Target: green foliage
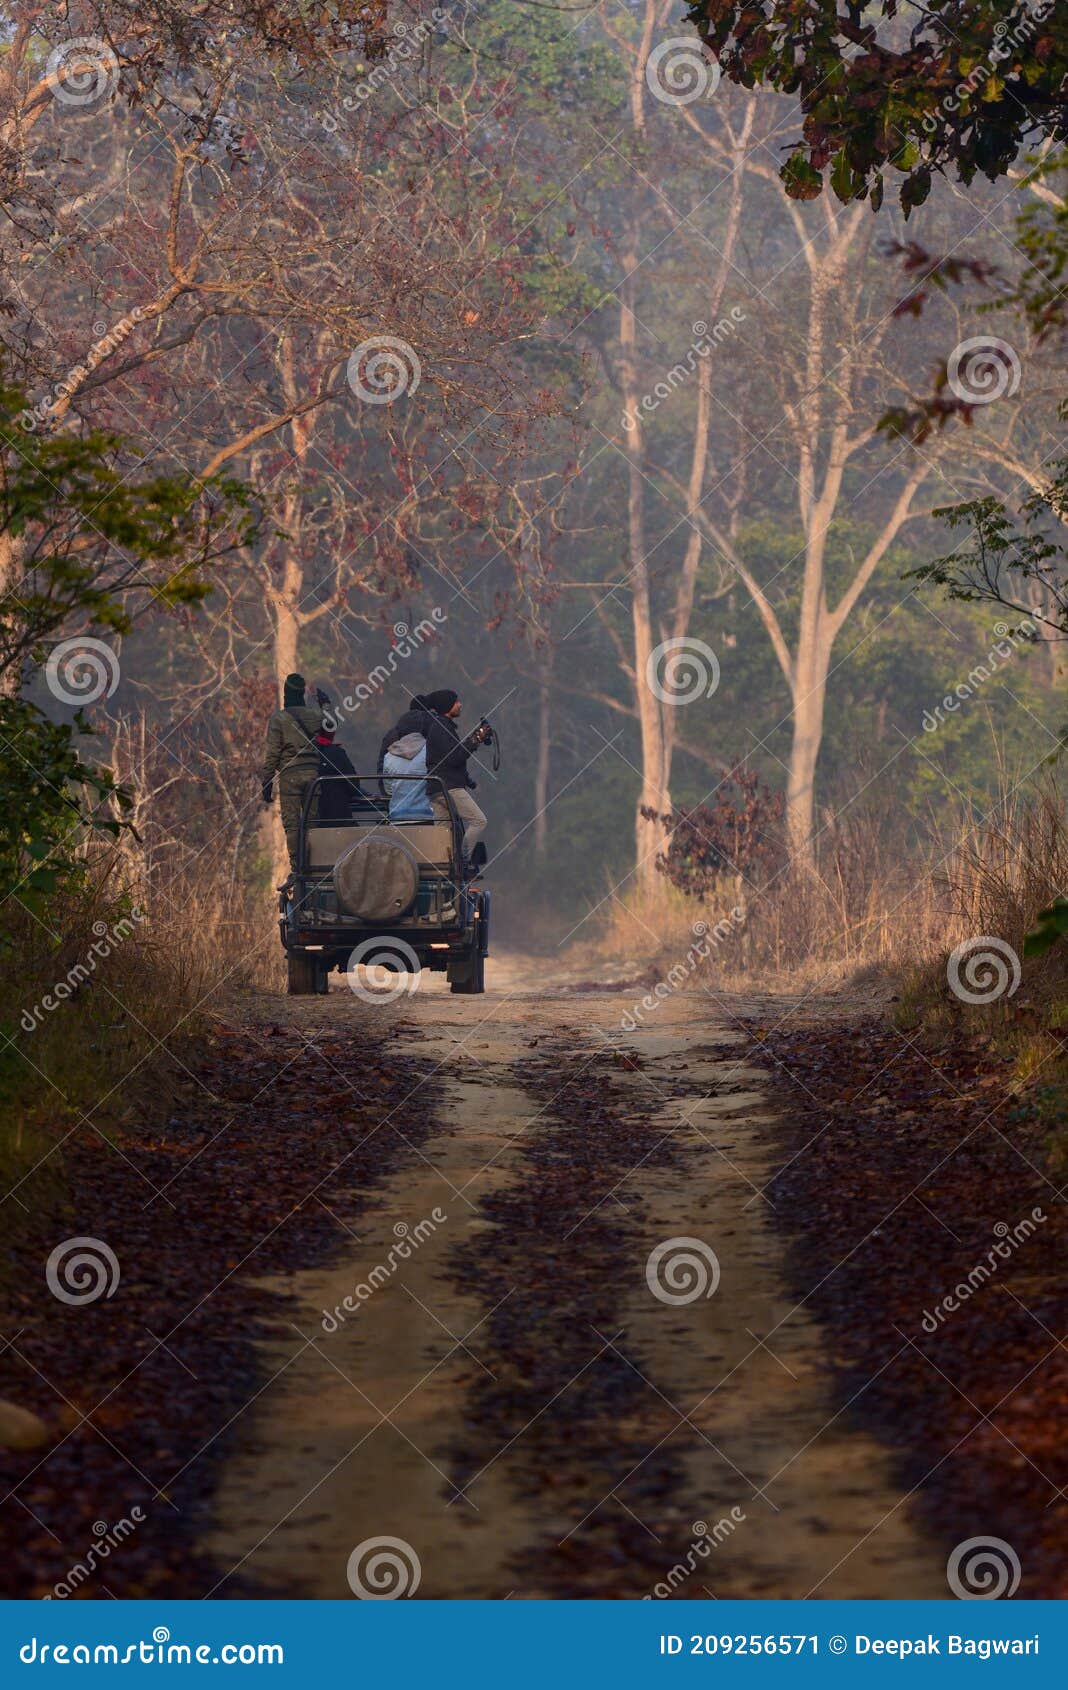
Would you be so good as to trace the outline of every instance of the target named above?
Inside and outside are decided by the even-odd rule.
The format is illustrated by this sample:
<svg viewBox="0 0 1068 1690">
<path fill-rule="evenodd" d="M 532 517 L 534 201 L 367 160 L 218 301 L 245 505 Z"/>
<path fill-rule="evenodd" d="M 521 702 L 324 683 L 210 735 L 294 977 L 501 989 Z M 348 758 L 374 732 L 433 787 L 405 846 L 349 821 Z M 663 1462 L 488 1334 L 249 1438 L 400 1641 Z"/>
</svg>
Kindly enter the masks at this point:
<svg viewBox="0 0 1068 1690">
<path fill-rule="evenodd" d="M 1044 624 L 1055 638 L 1068 638 L 1068 587 L 1063 580 L 1063 550 L 1046 538 L 1044 526 L 1059 519 L 1068 499 L 1068 459 L 1051 465 L 1051 484 L 1045 492 L 1032 495 L 1022 507 L 1023 526 L 1017 524 L 999 499 L 989 497 L 935 510 L 934 516 L 943 518 L 951 528 L 970 527 L 972 543 L 955 547 L 951 552 L 906 573 L 905 578 L 931 582 L 943 588 L 949 598 L 971 603 L 993 603 Z M 1038 584 L 1046 610 L 1040 613 L 1023 590 L 1025 583 Z"/>
<path fill-rule="evenodd" d="M 146 593 L 160 605 L 192 605 L 209 591 L 205 571 L 225 553 L 250 541 L 255 529 L 246 488 L 229 477 L 198 485 L 185 477 L 132 475 L 122 465 L 124 440 L 96 429 L 80 435 L 40 431 L 23 391 L 4 380 L 0 366 L 0 542 L 7 560 L 0 603 L 0 675 L 42 656 L 42 645 L 75 616 L 80 623 L 122 632 L 129 628 L 128 593 Z"/>
<path fill-rule="evenodd" d="M 876 0 L 871 6 L 830 0 L 691 0 L 688 15 L 730 79 L 747 87 L 766 86 L 797 97 L 803 116 L 803 137 L 781 171 L 788 193 L 804 199 L 816 195 L 828 170 L 834 192 L 843 200 L 882 196 L 886 169 L 904 172 L 899 195 L 906 214 L 927 197 L 934 172 L 952 172 L 966 184 L 979 172 L 994 180 L 1006 173 L 1023 148 L 1042 135 L 1061 142 L 1068 134 L 1064 88 L 1068 65 L 1068 10 L 1056 0 L 934 0 L 928 7 L 903 8 L 899 0 Z"/>
<path fill-rule="evenodd" d="M 80 713 L 73 724 L 53 723 L 34 704 L 19 698 L 0 698 L 0 810 L 5 818 L 0 840 L 0 892 L 5 896 L 16 890 L 23 904 L 37 910 L 62 882 L 77 877 L 77 848 L 87 831 L 115 836 L 123 829 L 122 812 L 130 807 L 130 797 L 117 786 L 109 770 L 96 768 L 82 759 L 74 735 L 91 731 Z"/>
<path fill-rule="evenodd" d="M 1054 196 L 1037 198 L 1025 208 L 1017 220 L 1014 241 L 1026 260 L 1015 286 L 997 303 L 1014 305 L 1022 313 L 1039 341 L 1068 328 L 1068 293 L 1064 287 L 1068 276 L 1068 165 L 1064 153 L 1057 153 L 1034 166 L 1022 185 L 1027 188 L 1037 185 Z"/>
<path fill-rule="evenodd" d="M 1033 931 L 1027 935 L 1024 944 L 1024 957 L 1037 957 L 1043 955 L 1068 935 L 1068 898 L 1061 896 L 1056 899 L 1052 905 L 1040 911 Z"/>
<path fill-rule="evenodd" d="M 209 591 L 205 570 L 230 548 L 250 541 L 255 527 L 245 488 L 228 478 L 201 485 L 177 477 L 132 475 L 121 467 L 125 443 L 116 435 L 93 430 L 80 435 L 41 431 L 21 389 L 3 380 L 0 369 L 0 556 L 3 566 L 0 606 L 0 797 L 5 823 L 0 842 L 0 881 L 5 894 L 17 887 L 23 903 L 38 904 L 77 874 L 78 848 L 88 833 L 119 833 L 130 801 L 109 772 L 84 761 L 75 738 L 92 730 L 80 713 L 72 724 L 55 723 L 21 693 L 24 681 L 67 627 L 125 632 L 131 626 L 130 595 L 144 595 L 161 605 L 193 605 Z"/>
</svg>

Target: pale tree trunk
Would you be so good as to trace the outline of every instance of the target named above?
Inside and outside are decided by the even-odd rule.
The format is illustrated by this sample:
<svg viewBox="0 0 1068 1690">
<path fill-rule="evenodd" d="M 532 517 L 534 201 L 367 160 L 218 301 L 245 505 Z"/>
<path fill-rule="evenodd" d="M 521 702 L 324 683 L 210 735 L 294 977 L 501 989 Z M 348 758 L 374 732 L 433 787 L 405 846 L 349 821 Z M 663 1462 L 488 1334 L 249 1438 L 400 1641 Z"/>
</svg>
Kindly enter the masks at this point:
<svg viewBox="0 0 1068 1690">
<path fill-rule="evenodd" d="M 274 629 L 273 644 L 273 661 L 280 702 L 285 679 L 290 673 L 298 672 L 298 653 L 300 628 L 299 607 L 302 578 L 300 570 L 287 559 L 281 588 L 273 598 Z"/>
<path fill-rule="evenodd" d="M 548 836 L 547 820 L 551 763 L 552 691 L 553 649 L 550 643 L 544 650 L 540 667 L 538 729 L 534 800 L 534 858 L 540 866 L 547 858 Z"/>
<path fill-rule="evenodd" d="M 641 814 L 644 808 L 663 815 L 670 811 L 670 797 L 664 778 L 664 744 L 661 705 L 648 680 L 655 666 L 649 575 L 644 533 L 644 433 L 640 414 L 636 359 L 636 322 L 633 299 L 638 258 L 635 241 L 631 241 L 623 257 L 627 278 L 620 290 L 620 328 L 621 381 L 624 410 L 631 423 L 626 440 L 628 463 L 628 540 L 627 573 L 631 588 L 635 700 L 640 734 L 641 786 L 636 817 L 636 880 L 640 889 L 649 893 L 657 884 L 656 856 L 663 844 L 662 824 Z"/>
<path fill-rule="evenodd" d="M 278 701 L 281 706 L 285 676 L 297 670 L 299 630 L 297 607 L 299 602 L 300 572 L 287 556 L 282 590 L 273 596 L 272 603 L 274 622 L 273 656 L 278 692 Z M 289 858 L 281 817 L 276 778 L 275 800 L 264 816 L 264 844 L 270 856 L 275 883 L 280 884 L 289 873 Z"/>
<path fill-rule="evenodd" d="M 636 213 L 631 215 L 622 254 L 625 279 L 620 289 L 619 350 L 624 414 L 632 421 L 625 440 L 628 463 L 628 541 L 627 574 L 631 587 L 635 701 L 640 733 L 641 787 L 636 814 L 636 883 L 641 892 L 651 893 L 657 884 L 656 856 L 663 846 L 662 824 L 641 815 L 644 808 L 663 815 L 670 811 L 670 798 L 665 778 L 665 749 L 661 705 L 649 683 L 654 647 L 650 583 L 646 553 L 644 509 L 645 445 L 637 366 L 637 320 L 634 307 L 640 261 Z M 658 21 L 656 0 L 646 0 L 640 44 L 631 68 L 629 93 L 632 131 L 636 141 L 645 135 L 645 70 Z"/>
<path fill-rule="evenodd" d="M 750 99 L 738 133 L 731 132 L 730 160 L 731 174 L 731 193 L 720 249 L 720 260 L 712 282 L 706 307 L 709 333 L 713 332 L 723 306 L 728 278 L 734 271 L 734 257 L 739 235 L 746 178 L 745 161 L 755 117 L 755 98 Z M 688 514 L 702 503 L 709 443 L 713 393 L 712 352 L 702 357 L 697 374 L 697 398 L 687 498 Z M 675 641 L 683 641 L 689 633 L 702 548 L 702 529 L 691 519 L 682 568 L 676 590 L 671 635 Z M 663 786 L 669 788 L 677 723 L 676 711 L 669 706 L 662 711 L 663 737 Z"/>
<path fill-rule="evenodd" d="M 312 617 L 301 609 L 305 586 L 298 545 L 302 522 L 301 479 L 305 469 L 312 423 L 307 416 L 294 416 L 288 426 L 293 448 L 293 484 L 284 501 L 280 525 L 285 536 L 280 582 L 269 576 L 268 593 L 274 623 L 273 658 L 279 701 L 281 705 L 285 679 L 290 673 L 299 672 L 299 644 L 302 627 Z M 275 803 L 268 814 L 268 841 L 276 879 L 281 882 L 289 872 L 289 862 L 279 805 Z M 285 339 L 278 350 L 283 388 L 287 404 L 293 405 L 296 398 L 296 374 L 291 340 Z"/>
<path fill-rule="evenodd" d="M 860 379 L 894 379 L 876 360 L 889 317 L 886 313 L 871 328 L 864 323 L 859 306 L 870 229 L 861 206 L 841 210 L 824 201 L 821 208 L 825 228 L 814 238 L 794 207 L 810 281 L 806 319 L 789 350 L 802 356 L 784 412 L 796 451 L 798 508 L 804 543 L 798 627 L 791 644 L 773 602 L 733 542 L 733 537 L 691 501 L 691 514 L 745 584 L 778 660 L 792 700 L 792 736 L 786 795 L 786 822 L 791 859 L 804 872 L 815 873 L 815 781 L 834 646 L 841 630 L 904 524 L 914 515 L 913 499 L 932 467 L 934 448 L 910 463 L 882 525 L 833 606 L 829 604 L 826 568 L 827 543 L 842 495 L 846 470 L 853 455 L 876 438 L 866 399 L 857 399 Z M 681 493 L 682 482 L 670 476 Z"/>
<path fill-rule="evenodd" d="M 803 655 L 797 670 L 797 685 L 793 713 L 793 730 L 787 782 L 786 817 L 789 848 L 795 861 L 806 870 L 815 869 L 815 775 L 822 737 L 825 701 L 831 651 L 827 629 L 811 633 L 803 648 Z"/>
</svg>

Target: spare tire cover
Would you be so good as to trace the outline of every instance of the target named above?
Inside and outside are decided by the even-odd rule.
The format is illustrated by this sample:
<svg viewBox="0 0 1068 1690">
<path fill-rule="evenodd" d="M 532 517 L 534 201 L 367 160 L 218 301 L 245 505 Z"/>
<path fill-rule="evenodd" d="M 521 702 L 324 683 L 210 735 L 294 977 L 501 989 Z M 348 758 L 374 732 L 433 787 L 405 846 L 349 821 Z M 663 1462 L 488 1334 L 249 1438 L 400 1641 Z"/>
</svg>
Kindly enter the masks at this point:
<svg viewBox="0 0 1068 1690">
<path fill-rule="evenodd" d="M 399 838 L 377 831 L 345 850 L 334 865 L 333 882 L 339 906 L 346 913 L 370 921 L 387 921 L 405 914 L 415 901 L 419 883 L 419 862 L 411 848 Z"/>
</svg>

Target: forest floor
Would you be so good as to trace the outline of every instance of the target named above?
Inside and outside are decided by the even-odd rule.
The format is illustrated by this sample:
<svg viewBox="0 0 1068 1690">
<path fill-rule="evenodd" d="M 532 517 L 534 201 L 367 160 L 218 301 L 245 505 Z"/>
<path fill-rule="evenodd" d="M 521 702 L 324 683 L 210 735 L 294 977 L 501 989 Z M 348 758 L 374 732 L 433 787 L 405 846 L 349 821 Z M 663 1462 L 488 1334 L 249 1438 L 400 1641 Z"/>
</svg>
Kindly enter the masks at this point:
<svg viewBox="0 0 1068 1690">
<path fill-rule="evenodd" d="M 1020 1596 L 1066 1595 L 1066 1451 L 1058 1434 L 1068 1375 L 1062 1282 L 1065 1209 L 997 1074 L 978 1057 L 917 1050 L 863 1000 L 709 993 L 695 981 L 643 1010 L 644 985 L 552 979 L 543 962 L 493 959 L 484 998 L 455 997 L 433 976 L 414 994 L 368 1004 L 339 983 L 326 999 L 252 994 L 227 1004 L 177 1090 L 165 1130 L 67 1147 L 63 1207 L 21 1224 L 0 1337 L 0 1395 L 39 1412 L 49 1429 L 41 1448 L 0 1454 L 5 1594 L 346 1596 L 394 1576 L 426 1597 L 947 1597 L 947 1556 L 965 1538 L 1000 1538 L 1021 1567 Z M 74 1235 L 107 1242 L 122 1270 L 112 1295 L 74 1306 L 50 1294 L 42 1267 L 57 1239 Z M 985 1281 L 926 1331 L 924 1320 L 1004 1236 L 1011 1246 Z M 1009 1227 L 1041 1210 L 1018 1247 Z"/>
</svg>

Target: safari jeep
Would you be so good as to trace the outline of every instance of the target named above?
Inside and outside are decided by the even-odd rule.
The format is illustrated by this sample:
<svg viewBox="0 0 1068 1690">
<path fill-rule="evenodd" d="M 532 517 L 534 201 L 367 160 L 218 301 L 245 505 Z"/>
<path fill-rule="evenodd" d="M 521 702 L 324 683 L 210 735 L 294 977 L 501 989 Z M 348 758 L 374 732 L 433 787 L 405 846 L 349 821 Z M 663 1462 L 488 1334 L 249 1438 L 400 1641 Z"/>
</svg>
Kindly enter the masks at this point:
<svg viewBox="0 0 1068 1690">
<path fill-rule="evenodd" d="M 320 822 L 316 816 L 318 791 L 327 781 L 344 780 L 344 776 L 324 776 L 313 782 L 307 793 L 300 825 L 297 871 L 279 901 L 281 940 L 287 956 L 290 995 L 326 994 L 332 969 L 346 974 L 361 964 L 399 972 L 427 969 L 445 972 L 454 992 L 482 994 L 489 935 L 490 894 L 462 880 L 462 824 L 442 783 L 429 776 L 427 784 L 447 794 L 450 821 L 391 822 L 386 801 L 369 796 L 354 802 L 351 819 Z M 366 791 L 378 789 L 378 777 L 358 776 Z"/>
</svg>

